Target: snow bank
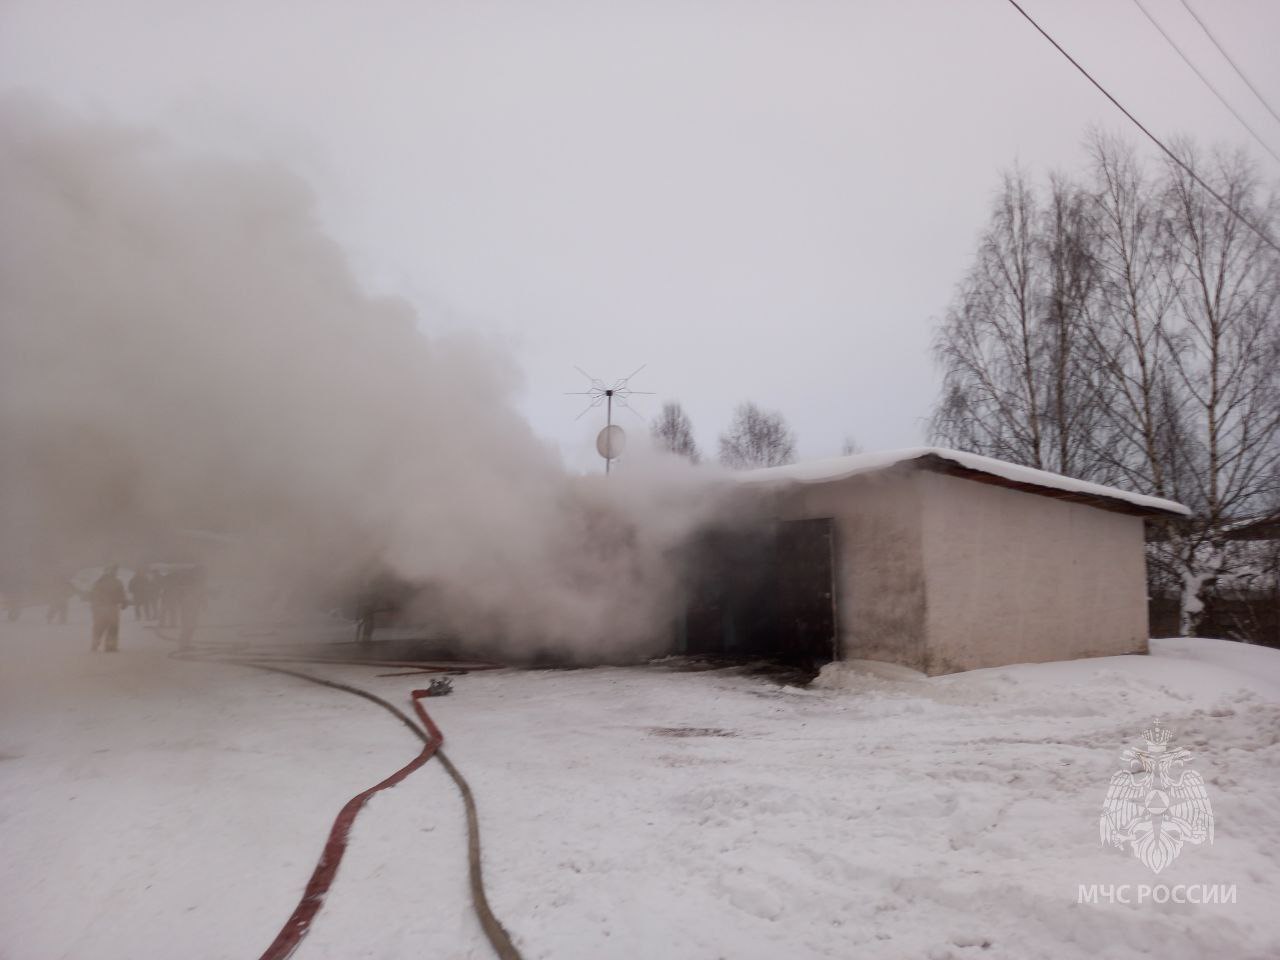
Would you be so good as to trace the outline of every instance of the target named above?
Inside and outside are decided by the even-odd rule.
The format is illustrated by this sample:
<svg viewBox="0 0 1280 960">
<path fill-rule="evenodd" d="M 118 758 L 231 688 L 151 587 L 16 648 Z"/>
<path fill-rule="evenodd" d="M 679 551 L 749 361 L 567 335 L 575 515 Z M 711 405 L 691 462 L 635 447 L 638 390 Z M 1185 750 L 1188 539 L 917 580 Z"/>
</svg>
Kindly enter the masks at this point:
<svg viewBox="0 0 1280 960">
<path fill-rule="evenodd" d="M 1163 658 L 1196 662 L 1246 678 L 1246 683 L 1251 687 L 1263 689 L 1280 700 L 1280 651 L 1266 647 L 1225 640 L 1178 637 L 1150 640 L 1151 652 Z M 1204 672 L 1197 672 L 1197 676 L 1205 676 Z"/>
<path fill-rule="evenodd" d="M 902 665 L 870 660 L 853 659 L 826 664 L 811 684 L 813 688 L 829 690 L 865 690 L 877 687 L 892 689 L 898 686 L 910 686 L 924 682 L 929 678 L 924 673 Z"/>
<path fill-rule="evenodd" d="M 1015 666 L 930 678 L 884 664 L 841 664 L 803 697 L 732 672 L 679 673 L 653 667 L 465 675 L 432 711 L 480 804 L 489 899 L 527 957 L 813 960 L 985 957 L 1075 959 L 1280 957 L 1280 652 L 1220 640 L 1156 640 L 1150 655 Z M 0 622 L 0 924 L 5 959 L 255 956 L 292 909 L 337 806 L 415 754 L 418 745 L 394 720 L 353 697 L 231 667 L 182 663 L 127 622 L 119 657 L 88 656 L 82 624 L 64 628 Z M 431 765 L 370 803 L 357 826 L 333 891 L 299 957 L 489 956 L 468 907 L 463 814 L 451 784 Z M 1121 753 L 1159 716 L 1205 777 L 1217 820 L 1215 843 L 1187 849 L 1157 881 L 1237 885 L 1238 901 L 1228 904 L 1080 904 L 1080 884 L 1150 884 L 1157 879 L 1136 858 L 1098 843 L 1098 816 Z M 376 676 L 382 669 L 318 668 L 396 700 L 422 679 Z"/>
<path fill-rule="evenodd" d="M 919 447 L 899 450 L 864 453 L 747 471 L 736 475 L 741 482 L 752 483 L 819 482 L 832 481 L 881 470 L 927 457 L 938 457 L 966 468 L 1019 483 L 1122 501 L 1155 512 L 1190 515 L 1189 508 L 1176 502 L 1129 492 L 1117 488 L 1080 480 L 1049 472 L 960 451 L 933 447 Z"/>
</svg>

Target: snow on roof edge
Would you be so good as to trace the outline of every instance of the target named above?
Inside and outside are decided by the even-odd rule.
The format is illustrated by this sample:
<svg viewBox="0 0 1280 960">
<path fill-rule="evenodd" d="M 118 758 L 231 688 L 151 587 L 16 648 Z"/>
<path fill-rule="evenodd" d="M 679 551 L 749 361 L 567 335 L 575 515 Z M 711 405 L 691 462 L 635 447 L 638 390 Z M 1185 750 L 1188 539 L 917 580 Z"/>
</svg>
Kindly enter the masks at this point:
<svg viewBox="0 0 1280 960">
<path fill-rule="evenodd" d="M 1184 505 L 1165 499 L 1148 496 L 966 452 L 934 447 L 918 447 L 899 450 L 865 453 L 745 471 L 737 475 L 740 483 L 808 483 L 840 480 L 933 456 L 954 463 L 959 466 L 1014 482 L 1119 501 L 1155 512 L 1187 516 L 1192 512 Z"/>
</svg>

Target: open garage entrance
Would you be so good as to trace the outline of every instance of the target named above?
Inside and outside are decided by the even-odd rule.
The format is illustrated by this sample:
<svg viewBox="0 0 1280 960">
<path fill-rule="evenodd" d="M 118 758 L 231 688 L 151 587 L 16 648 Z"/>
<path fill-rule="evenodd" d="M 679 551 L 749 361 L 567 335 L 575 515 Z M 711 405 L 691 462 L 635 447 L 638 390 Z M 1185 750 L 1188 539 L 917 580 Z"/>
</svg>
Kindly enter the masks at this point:
<svg viewBox="0 0 1280 960">
<path fill-rule="evenodd" d="M 837 658 L 834 527 L 830 517 L 761 524 L 743 529 L 720 528 L 706 531 L 693 546 L 693 575 L 677 646 L 686 654 L 743 658 L 765 658 L 812 669 Z"/>
</svg>

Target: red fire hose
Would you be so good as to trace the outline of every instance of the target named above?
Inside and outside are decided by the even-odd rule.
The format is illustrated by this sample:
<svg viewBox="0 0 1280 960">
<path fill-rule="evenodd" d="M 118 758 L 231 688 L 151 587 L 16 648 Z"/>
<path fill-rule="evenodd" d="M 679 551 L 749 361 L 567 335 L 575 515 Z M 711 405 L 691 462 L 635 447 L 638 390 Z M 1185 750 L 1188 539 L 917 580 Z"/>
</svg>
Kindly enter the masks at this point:
<svg viewBox="0 0 1280 960">
<path fill-rule="evenodd" d="M 431 759 L 443 742 L 443 736 L 420 703 L 421 699 L 431 695 L 428 690 L 412 690 L 413 705 L 427 733 L 421 753 L 409 763 L 376 785 L 355 796 L 345 804 L 335 819 L 320 859 L 297 906 L 272 943 L 262 955 L 261 960 L 284 960 L 292 954 L 308 931 L 311 923 L 324 901 L 346 849 L 349 833 L 360 810 L 375 793 L 396 785 Z"/>
<path fill-rule="evenodd" d="M 412 703 L 422 726 L 386 700 L 360 688 L 252 659 L 206 657 L 213 659 L 287 675 L 351 693 L 375 703 L 397 717 L 423 741 L 423 748 L 417 757 L 376 785 L 350 799 L 335 818 L 320 858 L 297 906 L 260 960 L 284 960 L 296 950 L 322 905 L 335 877 L 346 848 L 350 831 L 357 815 L 372 795 L 396 785 L 436 756 L 461 793 L 467 817 L 469 877 L 473 906 L 482 929 L 500 960 L 521 960 L 521 956 L 489 905 L 483 883 L 478 814 L 472 792 L 466 780 L 441 749 L 444 737 L 420 702 L 432 693 L 422 689 L 411 691 Z M 421 665 L 424 672 L 457 672 L 457 665 L 441 666 Z M 175 651 L 174 655 L 188 659 L 207 659 L 194 651 Z M 493 669 L 497 664 L 469 664 L 463 669 Z"/>
</svg>

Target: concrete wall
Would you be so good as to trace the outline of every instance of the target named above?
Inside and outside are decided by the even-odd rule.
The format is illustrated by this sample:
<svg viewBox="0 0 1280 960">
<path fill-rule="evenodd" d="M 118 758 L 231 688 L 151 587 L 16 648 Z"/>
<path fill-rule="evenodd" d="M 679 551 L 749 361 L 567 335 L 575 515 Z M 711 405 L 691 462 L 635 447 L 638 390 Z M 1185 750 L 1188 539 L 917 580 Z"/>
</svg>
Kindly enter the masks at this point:
<svg viewBox="0 0 1280 960">
<path fill-rule="evenodd" d="M 926 666 L 926 620 L 925 583 L 923 575 L 921 477 L 917 471 L 890 471 L 828 483 L 792 484 L 777 491 L 775 505 L 776 515 L 783 520 L 829 517 L 835 519 L 835 572 L 837 613 L 840 630 L 839 650 L 843 659 L 869 659 L 899 663 L 923 670 Z"/>
<path fill-rule="evenodd" d="M 934 674 L 1014 663 L 1146 652 L 1148 634 L 1143 519 L 942 474 L 920 472 L 917 477 L 920 488 L 924 579 L 927 584 L 925 671 Z"/>
</svg>

